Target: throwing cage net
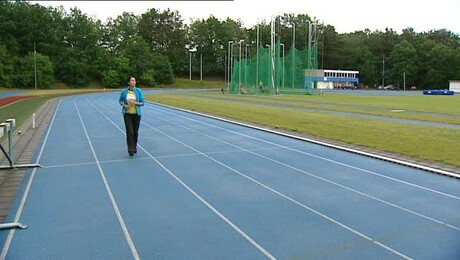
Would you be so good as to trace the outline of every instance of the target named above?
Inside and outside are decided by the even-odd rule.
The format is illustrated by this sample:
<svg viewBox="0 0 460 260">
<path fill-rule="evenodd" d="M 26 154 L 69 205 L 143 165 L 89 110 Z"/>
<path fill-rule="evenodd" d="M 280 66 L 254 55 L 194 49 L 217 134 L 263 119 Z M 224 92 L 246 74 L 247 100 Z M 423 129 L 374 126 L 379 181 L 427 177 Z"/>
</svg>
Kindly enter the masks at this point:
<svg viewBox="0 0 460 260">
<path fill-rule="evenodd" d="M 304 72 L 318 69 L 317 54 L 317 45 L 315 44 L 308 50 L 298 50 L 292 47 L 288 53 L 284 53 L 284 46 L 278 42 L 273 46 L 266 47 L 260 46 L 256 52 L 251 58 L 241 59 L 234 58 L 232 62 L 230 78 L 229 92 L 233 94 L 307 94 L 311 94 L 314 88 L 314 81 L 309 77 Z"/>
</svg>

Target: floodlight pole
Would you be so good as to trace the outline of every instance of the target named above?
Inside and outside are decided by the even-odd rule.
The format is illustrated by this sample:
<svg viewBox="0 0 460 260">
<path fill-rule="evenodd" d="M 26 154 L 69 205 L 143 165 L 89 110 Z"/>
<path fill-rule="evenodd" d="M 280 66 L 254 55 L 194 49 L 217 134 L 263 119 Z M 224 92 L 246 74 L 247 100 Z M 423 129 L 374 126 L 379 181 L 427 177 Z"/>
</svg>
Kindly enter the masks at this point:
<svg viewBox="0 0 460 260">
<path fill-rule="evenodd" d="M 192 53 L 197 51 L 195 50 L 197 49 L 191 49 L 189 50 L 190 56 L 189 71 L 189 79 L 192 80 Z"/>
<path fill-rule="evenodd" d="M 230 82 L 231 66 L 231 49 L 230 51 L 231 46 L 233 43 L 233 41 L 229 41 L 228 44 L 228 89 L 230 86 Z"/>
<path fill-rule="evenodd" d="M 325 40 L 325 33 L 324 24 L 322 24 L 322 30 L 321 28 L 322 38 L 323 42 L 321 52 L 322 52 L 321 59 L 321 69 L 324 69 L 324 56 Z"/>
<path fill-rule="evenodd" d="M 234 63 L 234 44 L 237 42 L 231 44 L 231 46 L 230 57 L 231 55 L 230 68 L 231 74 L 233 74 Z M 232 81 L 233 79 L 233 75 L 232 76 Z M 230 87 L 229 90 L 230 92 Z"/>
<path fill-rule="evenodd" d="M 257 21 L 257 34 L 256 45 L 257 45 L 256 50 L 257 54 L 256 52 L 256 85 L 259 85 L 259 21 Z"/>
<path fill-rule="evenodd" d="M 307 46 L 308 44 L 307 60 L 308 58 L 307 65 L 307 71 L 309 71 L 309 74 L 313 66 L 312 66 L 313 64 L 311 63 L 312 57 L 312 49 L 311 51 L 312 45 L 311 46 L 312 38 L 312 24 L 310 20 L 307 20 L 308 24 L 308 41 Z M 308 82 L 307 91 L 310 92 L 310 88 L 312 84 L 311 81 L 311 76 L 308 77 Z"/>
<path fill-rule="evenodd" d="M 386 87 L 385 86 L 384 83 L 385 85 L 385 60 L 383 55 L 383 63 L 382 67 L 383 65 L 382 78 L 382 88 Z"/>
<path fill-rule="evenodd" d="M 405 70 L 403 73 L 403 77 L 404 91 L 406 91 L 406 81 Z"/>
<path fill-rule="evenodd" d="M 239 95 L 241 92 L 241 69 L 242 61 L 241 63 L 242 55 L 241 57 L 242 53 L 241 49 L 242 47 L 242 42 L 244 42 L 244 39 L 241 39 L 239 42 Z"/>
<path fill-rule="evenodd" d="M 282 78 L 282 84 L 284 90 L 285 84 L 284 86 L 285 78 L 285 51 L 284 44 L 282 43 L 280 43 L 280 45 L 282 48 L 282 58 L 283 62 L 282 71 L 283 69 Z"/>
<path fill-rule="evenodd" d="M 292 48 L 293 57 L 292 66 L 292 89 L 294 89 L 294 81 L 295 77 L 294 73 L 295 69 L 295 24 L 293 21 L 292 25 L 293 29 L 293 33 Z"/>
<path fill-rule="evenodd" d="M 35 90 L 37 90 L 37 75 L 36 60 L 36 46 L 34 41 L 34 74 Z"/>
<path fill-rule="evenodd" d="M 191 69 L 192 57 L 192 53 L 189 49 L 190 58 L 189 65 L 189 80 L 193 79 L 191 77 L 191 72 L 192 74 Z"/>
<path fill-rule="evenodd" d="M 271 60 L 271 46 L 270 44 L 266 44 L 265 46 L 268 50 L 269 61 L 272 61 Z M 270 83 L 271 81 L 271 72 L 272 74 L 270 62 L 268 64 L 268 68 L 269 74 L 268 72 L 269 76 L 268 74 L 269 78 L 268 82 L 269 81 L 268 85 L 269 84 L 272 84 Z"/>
<path fill-rule="evenodd" d="M 248 50 L 249 44 L 246 44 L 245 49 L 245 73 L 244 82 L 247 87 L 247 68 L 248 64 L 247 66 L 248 60 Z"/>
<path fill-rule="evenodd" d="M 272 17 L 271 22 L 271 47 L 270 51 L 271 55 L 270 65 L 271 63 L 271 84 L 272 94 L 279 94 L 278 91 L 278 85 L 275 86 L 275 78 L 276 74 L 275 67 L 275 59 L 276 51 L 275 53 L 276 42 L 275 37 L 276 39 L 276 17 Z"/>
</svg>

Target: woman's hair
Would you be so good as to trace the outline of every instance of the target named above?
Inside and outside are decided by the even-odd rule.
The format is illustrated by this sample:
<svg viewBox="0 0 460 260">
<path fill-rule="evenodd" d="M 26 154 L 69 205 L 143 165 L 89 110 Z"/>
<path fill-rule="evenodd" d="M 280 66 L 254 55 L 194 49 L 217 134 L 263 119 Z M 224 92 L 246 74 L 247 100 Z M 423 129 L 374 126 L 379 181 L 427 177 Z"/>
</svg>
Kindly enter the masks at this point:
<svg viewBox="0 0 460 260">
<path fill-rule="evenodd" d="M 129 83 L 131 79 L 131 78 L 135 78 L 135 77 L 131 75 L 131 76 L 128 77 L 126 82 L 129 84 Z"/>
</svg>

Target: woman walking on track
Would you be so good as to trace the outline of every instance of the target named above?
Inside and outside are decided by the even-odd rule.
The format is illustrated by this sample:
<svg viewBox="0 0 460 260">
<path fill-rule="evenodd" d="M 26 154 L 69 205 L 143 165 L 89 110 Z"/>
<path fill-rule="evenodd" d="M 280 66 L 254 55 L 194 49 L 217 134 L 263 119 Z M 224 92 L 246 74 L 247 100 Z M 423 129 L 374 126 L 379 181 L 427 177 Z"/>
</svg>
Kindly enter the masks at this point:
<svg viewBox="0 0 460 260">
<path fill-rule="evenodd" d="M 122 112 L 124 119 L 126 133 L 128 152 L 129 156 L 133 156 L 137 151 L 138 132 L 140 124 L 141 118 L 141 107 L 144 106 L 144 101 L 143 94 L 141 89 L 136 87 L 136 79 L 132 76 L 130 76 L 127 82 L 129 86 L 123 89 L 120 95 L 119 102 L 122 107 Z"/>
</svg>

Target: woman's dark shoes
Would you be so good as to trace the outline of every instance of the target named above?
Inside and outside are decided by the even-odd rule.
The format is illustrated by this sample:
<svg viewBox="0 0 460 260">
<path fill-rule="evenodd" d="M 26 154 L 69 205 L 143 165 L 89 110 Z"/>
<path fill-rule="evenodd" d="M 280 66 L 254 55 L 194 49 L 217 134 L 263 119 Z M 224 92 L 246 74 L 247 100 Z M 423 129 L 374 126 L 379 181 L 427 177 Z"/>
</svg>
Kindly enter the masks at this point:
<svg viewBox="0 0 460 260">
<path fill-rule="evenodd" d="M 129 156 L 133 156 L 135 154 L 132 152 L 128 152 Z"/>
</svg>

